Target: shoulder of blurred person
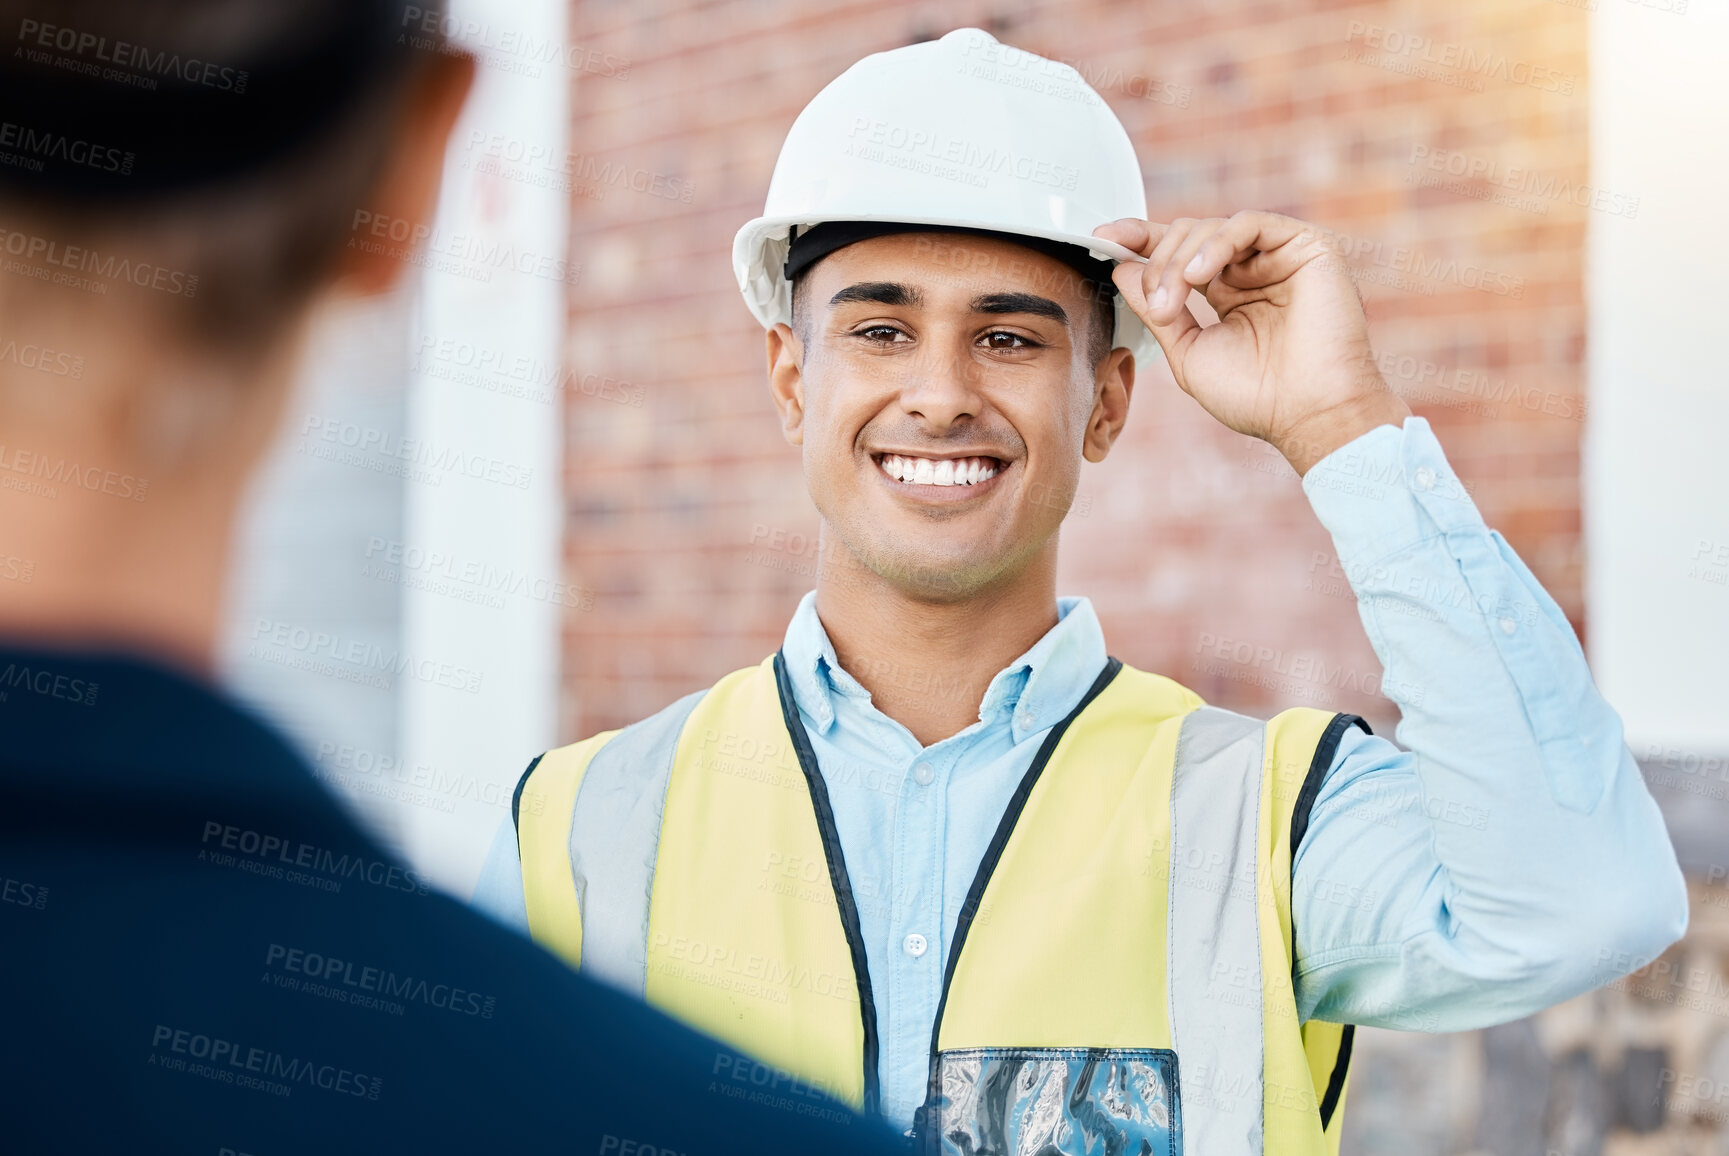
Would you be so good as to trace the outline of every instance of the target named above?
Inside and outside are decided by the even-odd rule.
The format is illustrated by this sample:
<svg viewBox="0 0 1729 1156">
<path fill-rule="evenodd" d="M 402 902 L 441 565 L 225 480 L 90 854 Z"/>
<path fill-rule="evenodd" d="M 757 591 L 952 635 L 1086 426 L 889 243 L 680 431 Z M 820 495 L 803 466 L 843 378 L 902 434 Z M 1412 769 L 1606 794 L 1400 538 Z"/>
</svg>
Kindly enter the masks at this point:
<svg viewBox="0 0 1729 1156">
<path fill-rule="evenodd" d="M 550 956 L 438 892 L 359 829 L 275 734 L 195 680 L 147 661 L 111 655 L 9 649 L 0 653 L 0 884 L 6 948 L 0 967 L 12 1005 L 0 1079 L 12 1104 L 7 1133 L 23 1150 L 273 1152 L 439 1150 L 622 1152 L 872 1151 L 881 1137 L 844 1107 L 571 972 Z"/>
</svg>

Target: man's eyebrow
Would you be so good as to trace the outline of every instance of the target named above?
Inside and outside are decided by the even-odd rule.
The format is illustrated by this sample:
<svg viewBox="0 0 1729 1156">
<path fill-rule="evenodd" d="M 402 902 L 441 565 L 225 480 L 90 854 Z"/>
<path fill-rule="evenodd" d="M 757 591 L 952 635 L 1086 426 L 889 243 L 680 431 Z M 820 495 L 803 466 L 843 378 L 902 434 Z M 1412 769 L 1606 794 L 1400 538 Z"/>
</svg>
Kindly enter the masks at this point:
<svg viewBox="0 0 1729 1156">
<path fill-rule="evenodd" d="M 923 298 L 917 288 L 894 282 L 860 282 L 842 289 L 831 298 L 829 304 L 833 306 L 850 302 L 866 302 L 897 306 L 917 306 L 923 304 Z"/>
<path fill-rule="evenodd" d="M 969 302 L 972 312 L 991 314 L 1029 314 L 1046 317 L 1065 325 L 1069 324 L 1068 317 L 1064 309 L 1056 302 L 1044 297 L 1028 293 L 1015 292 L 982 295 Z"/>
</svg>

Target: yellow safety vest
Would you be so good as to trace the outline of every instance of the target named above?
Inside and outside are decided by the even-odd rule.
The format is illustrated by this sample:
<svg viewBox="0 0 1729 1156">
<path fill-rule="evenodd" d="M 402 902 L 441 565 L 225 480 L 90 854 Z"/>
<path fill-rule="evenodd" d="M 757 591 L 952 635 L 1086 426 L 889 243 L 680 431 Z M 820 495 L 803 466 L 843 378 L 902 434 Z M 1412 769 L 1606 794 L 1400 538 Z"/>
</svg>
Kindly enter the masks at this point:
<svg viewBox="0 0 1729 1156">
<path fill-rule="evenodd" d="M 1316 789 L 1352 716 L 1295 708 L 1264 722 L 1213 708 L 1178 683 L 1111 661 L 1074 712 L 1052 728 L 1006 809 L 955 927 L 931 1044 L 930 1085 L 917 1130 L 929 1153 L 1111 1150 L 1177 1156 L 1336 1156 L 1351 1027 L 1298 1019 L 1292 984 L 1290 868 Z M 778 653 L 643 722 L 546 753 L 523 775 L 514 804 L 529 925 L 535 938 L 576 966 L 860 1109 L 877 1111 L 878 1055 L 875 1009 L 855 902 L 824 786 Z"/>
</svg>

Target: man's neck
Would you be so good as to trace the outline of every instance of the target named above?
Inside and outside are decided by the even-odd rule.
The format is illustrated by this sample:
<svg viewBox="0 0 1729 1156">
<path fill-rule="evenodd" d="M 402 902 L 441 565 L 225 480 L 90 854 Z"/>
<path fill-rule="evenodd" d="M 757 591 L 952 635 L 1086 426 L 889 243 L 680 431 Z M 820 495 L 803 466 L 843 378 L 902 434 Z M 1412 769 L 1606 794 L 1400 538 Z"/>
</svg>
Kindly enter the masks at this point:
<svg viewBox="0 0 1729 1156">
<path fill-rule="evenodd" d="M 843 669 L 868 690 L 877 709 L 904 726 L 927 748 L 975 723 L 983 696 L 994 676 L 1031 647 L 1059 622 L 1055 590 L 1055 542 L 1031 564 L 1004 584 L 959 601 L 937 602 L 915 597 L 863 568 L 818 578 L 817 612 Z"/>
</svg>

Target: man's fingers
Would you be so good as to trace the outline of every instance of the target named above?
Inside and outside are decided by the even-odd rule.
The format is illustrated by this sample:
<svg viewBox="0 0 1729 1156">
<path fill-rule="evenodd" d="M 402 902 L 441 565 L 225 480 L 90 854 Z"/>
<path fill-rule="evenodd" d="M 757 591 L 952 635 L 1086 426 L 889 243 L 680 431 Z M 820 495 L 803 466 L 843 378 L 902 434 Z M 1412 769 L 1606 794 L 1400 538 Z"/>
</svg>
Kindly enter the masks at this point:
<svg viewBox="0 0 1729 1156">
<path fill-rule="evenodd" d="M 1112 274 L 1115 283 L 1131 308 L 1149 328 L 1163 349 L 1179 380 L 1182 353 L 1201 326 L 1186 305 L 1187 291 L 1186 286 L 1175 309 L 1160 309 L 1157 318 L 1149 306 L 1148 288 L 1156 289 L 1158 281 L 1150 275 L 1150 266 L 1126 263 L 1117 265 Z"/>
<path fill-rule="evenodd" d="M 1244 287 L 1260 287 L 1288 277 L 1313 255 L 1313 246 L 1307 242 L 1320 239 L 1312 226 L 1281 214 L 1257 211 L 1242 211 L 1223 221 L 1188 258 L 1183 273 L 1191 285 L 1207 284 L 1228 266 L 1233 266 L 1232 283 Z"/>
<path fill-rule="evenodd" d="M 1134 313 L 1144 321 L 1147 317 L 1147 297 L 1144 287 L 1143 275 L 1146 267 L 1138 263 L 1120 262 L 1112 269 L 1111 276 L 1119 291 Z"/>
<path fill-rule="evenodd" d="M 1093 231 L 1094 236 L 1120 244 L 1144 257 L 1148 255 L 1166 226 L 1136 218 L 1124 218 L 1100 226 Z"/>
<path fill-rule="evenodd" d="M 1165 268 L 1160 275 L 1169 299 L 1185 301 L 1190 287 L 1204 289 L 1217 274 L 1213 258 L 1209 254 L 1218 252 L 1222 245 L 1220 234 L 1226 223 L 1223 219 L 1213 218 L 1197 222 L 1167 256 Z"/>
<path fill-rule="evenodd" d="M 1299 269 L 1316 257 L 1316 246 L 1305 244 L 1299 239 L 1269 252 L 1253 252 L 1227 266 L 1225 272 L 1226 280 L 1232 285 L 1243 288 L 1262 288 L 1288 279 Z"/>
<path fill-rule="evenodd" d="M 1225 265 L 1240 262 L 1254 252 L 1273 253 L 1306 234 L 1317 241 L 1325 240 L 1321 231 L 1302 221 L 1280 214 L 1262 211 L 1245 210 L 1227 218 L 1194 219 L 1184 218 L 1168 225 L 1134 218 L 1123 218 L 1098 227 L 1092 235 L 1118 243 L 1149 259 L 1174 228 L 1193 228 L 1197 223 L 1213 224 L 1218 227 L 1208 231 L 1219 239 L 1206 245 L 1204 260 L 1187 279 L 1191 285 L 1201 285 L 1212 279 Z M 1300 243 L 1297 248 L 1307 253 L 1313 246 Z"/>
<path fill-rule="evenodd" d="M 1183 368 L 1186 351 L 1193 340 L 1202 331 L 1202 327 L 1186 303 L 1180 305 L 1171 323 L 1149 327 L 1161 347 L 1179 385 L 1187 392 L 1188 388 Z"/>
<path fill-rule="evenodd" d="M 1147 321 L 1151 324 L 1168 324 L 1173 322 L 1186 302 L 1189 286 L 1182 278 L 1180 264 L 1174 263 L 1173 258 L 1186 251 L 1198 228 L 1203 230 L 1210 222 L 1181 217 L 1169 225 L 1154 247 L 1141 273 L 1143 290 L 1148 302 Z"/>
<path fill-rule="evenodd" d="M 1285 280 L 1326 248 L 1325 234 L 1309 224 L 1281 214 L 1259 211 L 1242 211 L 1229 218 L 1180 218 L 1168 224 L 1125 218 L 1097 228 L 1094 235 L 1116 242 L 1148 258 L 1145 266 L 1124 262 L 1112 275 L 1128 303 L 1154 333 L 1169 357 L 1176 346 L 1186 346 L 1200 326 L 1186 304 L 1192 287 L 1204 290 L 1217 279 L 1233 290 L 1257 290 Z"/>
</svg>

